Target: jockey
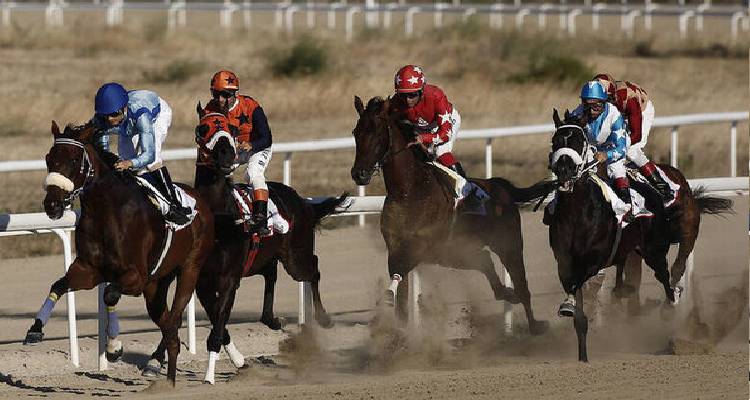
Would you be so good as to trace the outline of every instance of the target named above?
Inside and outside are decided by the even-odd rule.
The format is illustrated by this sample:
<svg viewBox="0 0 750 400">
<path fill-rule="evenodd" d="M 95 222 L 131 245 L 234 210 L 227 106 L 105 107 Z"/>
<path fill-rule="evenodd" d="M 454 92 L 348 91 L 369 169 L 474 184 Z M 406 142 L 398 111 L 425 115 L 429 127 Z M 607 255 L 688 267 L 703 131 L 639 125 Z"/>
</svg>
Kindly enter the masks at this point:
<svg viewBox="0 0 750 400">
<path fill-rule="evenodd" d="M 406 65 L 395 74 L 394 82 L 396 95 L 392 104 L 395 111 L 405 114 L 407 124 L 413 125 L 417 138 L 415 142 L 428 147 L 428 152 L 433 153 L 441 164 L 453 170 L 466 179 L 466 175 L 461 165 L 452 154 L 452 150 L 461 122 L 461 118 L 458 112 L 448 100 L 445 94 L 439 87 L 426 83 L 422 69 L 414 65 Z"/>
<path fill-rule="evenodd" d="M 674 196 L 670 187 L 659 173 L 654 163 L 649 160 L 644 153 L 643 148 L 646 144 L 654 117 L 654 107 L 646 92 L 639 85 L 626 81 L 615 81 L 610 74 L 598 74 L 593 79 L 599 81 L 607 91 L 609 101 L 614 104 L 626 119 L 629 127 L 631 144 L 626 155 L 627 159 L 635 163 L 641 173 L 660 193 L 666 201 L 671 200 Z"/>
<path fill-rule="evenodd" d="M 172 111 L 168 104 L 154 92 L 146 90 L 127 91 L 118 83 L 105 83 L 97 92 L 95 99 L 95 114 L 91 121 L 98 133 L 96 145 L 102 150 L 109 151 L 109 135 L 118 135 L 118 155 L 121 159 L 114 164 L 117 171 L 132 170 L 153 185 L 170 204 L 169 211 L 163 216 L 166 220 L 182 226 L 189 221 L 190 208 L 182 207 L 177 195 L 169 173 L 166 167 L 162 165 L 161 150 L 171 124 Z"/>
<path fill-rule="evenodd" d="M 253 188 L 252 220 L 255 231 L 263 237 L 271 234 L 267 222 L 267 209 L 269 193 L 264 174 L 267 167 L 272 157 L 272 136 L 266 115 L 258 102 L 254 99 L 248 96 L 238 94 L 239 86 L 239 80 L 232 71 L 222 70 L 213 75 L 211 82 L 211 89 L 212 99 L 205 107 L 206 112 L 218 112 L 226 115 L 231 125 L 238 128 L 237 142 L 239 151 L 238 156 L 242 161 L 247 161 L 246 180 Z"/>
<path fill-rule="evenodd" d="M 596 79 L 585 84 L 582 88 L 580 95 L 582 103 L 571 113 L 583 121 L 588 142 L 594 145 L 597 150 L 595 154 L 596 161 L 606 163 L 608 177 L 613 180 L 617 195 L 627 204 L 631 205 L 631 210 L 633 210 L 629 184 L 624 163 L 628 145 L 628 138 L 626 134 L 624 121 L 621 114 L 615 106 L 607 102 L 607 94 L 603 85 Z M 631 222 L 633 218 L 632 211 L 625 214 L 626 222 Z"/>
</svg>

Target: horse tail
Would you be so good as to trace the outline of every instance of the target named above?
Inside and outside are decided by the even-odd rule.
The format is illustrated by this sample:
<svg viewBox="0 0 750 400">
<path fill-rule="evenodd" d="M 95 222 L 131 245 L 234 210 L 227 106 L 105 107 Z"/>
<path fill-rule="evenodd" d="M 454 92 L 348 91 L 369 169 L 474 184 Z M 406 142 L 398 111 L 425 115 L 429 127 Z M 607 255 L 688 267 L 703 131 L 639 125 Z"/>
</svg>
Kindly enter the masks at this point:
<svg viewBox="0 0 750 400">
<path fill-rule="evenodd" d="M 718 215 L 728 213 L 734 214 L 733 207 L 733 201 L 730 199 L 705 195 L 706 191 L 704 187 L 700 186 L 692 190 L 692 194 L 696 201 L 701 214 L 705 214 Z"/>
<path fill-rule="evenodd" d="M 545 197 L 554 190 L 557 184 L 555 181 L 544 180 L 540 181 L 529 187 L 523 188 L 517 187 L 507 180 L 503 178 L 496 177 L 489 180 L 493 186 L 498 186 L 507 191 L 515 204 L 524 205 L 538 200 Z"/>
<path fill-rule="evenodd" d="M 326 217 L 337 213 L 336 208 L 342 205 L 346 200 L 349 196 L 349 193 L 345 192 L 339 197 L 331 197 L 325 198 L 321 201 L 311 202 L 313 201 L 307 201 L 312 207 L 314 211 L 314 225 L 317 225 Z"/>
</svg>

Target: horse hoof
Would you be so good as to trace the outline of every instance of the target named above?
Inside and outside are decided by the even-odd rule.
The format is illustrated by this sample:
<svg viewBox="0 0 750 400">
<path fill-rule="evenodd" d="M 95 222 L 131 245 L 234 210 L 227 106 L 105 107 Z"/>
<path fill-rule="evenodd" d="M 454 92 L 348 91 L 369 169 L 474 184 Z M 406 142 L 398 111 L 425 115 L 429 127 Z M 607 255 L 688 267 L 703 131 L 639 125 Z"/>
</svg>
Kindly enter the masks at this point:
<svg viewBox="0 0 750 400">
<path fill-rule="evenodd" d="M 574 317 L 575 313 L 575 306 L 569 303 L 564 303 L 562 304 L 561 304 L 558 310 L 558 316 L 561 317 Z"/>
<path fill-rule="evenodd" d="M 282 322 L 279 318 L 275 317 L 261 317 L 260 322 L 261 322 L 269 328 L 273 330 L 280 330 L 283 326 Z"/>
<path fill-rule="evenodd" d="M 154 359 L 150 359 L 144 367 L 142 372 L 142 376 L 147 377 L 154 377 L 158 376 L 160 372 L 162 367 L 162 363 Z"/>
<path fill-rule="evenodd" d="M 333 322 L 329 315 L 326 313 L 322 313 L 318 315 L 316 315 L 316 320 L 321 327 L 327 329 L 329 329 L 333 327 Z"/>
<path fill-rule="evenodd" d="M 623 299 L 631 297 L 635 292 L 635 287 L 631 285 L 624 285 L 620 287 L 615 287 L 612 292 L 613 292 L 614 296 L 619 299 Z"/>
<path fill-rule="evenodd" d="M 33 331 L 28 331 L 23 343 L 25 345 L 31 345 L 36 344 L 42 342 L 44 334 L 40 331 L 41 332 Z"/>
<path fill-rule="evenodd" d="M 389 289 L 385 291 L 384 295 L 381 301 L 383 305 L 387 306 L 388 307 L 394 307 L 395 305 L 395 293 Z"/>
<path fill-rule="evenodd" d="M 501 301 L 506 301 L 512 304 L 520 304 L 520 299 L 516 295 L 513 289 L 507 288 L 503 288 L 502 292 L 496 292 L 495 295 L 496 300 Z"/>
<path fill-rule="evenodd" d="M 123 354 L 123 348 L 121 347 L 120 349 L 114 352 L 110 353 L 111 352 L 106 352 L 106 359 L 110 362 L 116 362 L 120 360 Z"/>
<path fill-rule="evenodd" d="M 531 323 L 529 327 L 530 333 L 533 335 L 540 335 L 548 331 L 550 325 L 548 321 L 540 320 L 536 320 Z"/>
</svg>

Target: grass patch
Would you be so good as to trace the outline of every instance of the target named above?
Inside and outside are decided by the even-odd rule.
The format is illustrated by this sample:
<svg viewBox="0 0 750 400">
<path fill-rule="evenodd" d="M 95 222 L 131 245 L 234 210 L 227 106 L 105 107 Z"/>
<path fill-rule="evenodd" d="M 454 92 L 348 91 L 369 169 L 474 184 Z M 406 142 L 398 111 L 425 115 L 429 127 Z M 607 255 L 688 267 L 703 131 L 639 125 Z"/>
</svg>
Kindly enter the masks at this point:
<svg viewBox="0 0 750 400">
<path fill-rule="evenodd" d="M 271 71 L 275 76 L 288 77 L 319 75 L 328 69 L 329 58 L 327 49 L 321 44 L 309 36 L 303 36 L 290 48 L 285 50 L 269 52 L 270 64 Z"/>
<path fill-rule="evenodd" d="M 589 80 L 595 73 L 592 67 L 587 65 L 575 57 L 567 55 L 560 55 L 544 53 L 534 53 L 529 56 L 527 68 L 522 72 L 514 74 L 510 77 L 510 81 L 521 84 L 536 82 L 560 82 L 577 85 Z"/>
<path fill-rule="evenodd" d="M 171 62 L 162 68 L 154 70 L 147 70 L 143 72 L 143 78 L 150 83 L 179 83 L 184 82 L 201 72 L 202 72 L 202 63 L 181 60 Z"/>
</svg>

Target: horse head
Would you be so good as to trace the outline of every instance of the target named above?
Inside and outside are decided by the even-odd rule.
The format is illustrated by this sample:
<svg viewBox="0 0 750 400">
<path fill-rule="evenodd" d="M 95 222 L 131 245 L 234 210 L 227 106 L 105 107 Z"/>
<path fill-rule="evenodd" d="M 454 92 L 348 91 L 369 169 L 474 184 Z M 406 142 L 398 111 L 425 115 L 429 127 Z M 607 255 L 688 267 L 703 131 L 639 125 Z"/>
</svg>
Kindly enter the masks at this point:
<svg viewBox="0 0 750 400">
<path fill-rule="evenodd" d="M 551 141 L 552 149 L 549 157 L 550 169 L 554 172 L 558 179 L 560 189 L 564 191 L 568 191 L 572 190 L 572 184 L 579 178 L 592 154 L 584 132 L 584 123 L 566 110 L 564 116 L 564 120 L 561 120 L 556 108 L 553 113 L 553 118 L 556 129 Z"/>
<path fill-rule="evenodd" d="M 359 117 L 356 125 L 352 132 L 355 140 L 356 148 L 355 158 L 351 173 L 352 178 L 357 185 L 368 185 L 375 171 L 383 160 L 389 147 L 388 118 L 389 101 L 376 96 L 370 99 L 366 107 L 358 96 L 355 96 L 354 105 Z"/>
<path fill-rule="evenodd" d="M 199 147 L 199 162 L 218 170 L 227 175 L 231 173 L 234 167 L 237 151 L 235 138 L 230 132 L 235 128 L 229 125 L 229 121 L 225 115 L 218 113 L 208 113 L 202 110 L 199 102 L 197 108 L 200 121 L 195 130 L 196 137 L 195 140 Z"/>
<path fill-rule="evenodd" d="M 69 206 L 75 197 L 83 188 L 89 179 L 93 177 L 94 171 L 88 148 L 94 135 L 94 127 L 88 124 L 80 126 L 67 125 L 62 133 L 54 120 L 51 129 L 54 140 L 53 145 L 45 157 L 48 173 L 45 179 L 45 187 L 46 195 L 43 203 L 46 214 L 52 219 L 58 219 L 62 217 L 65 208 Z"/>
</svg>

